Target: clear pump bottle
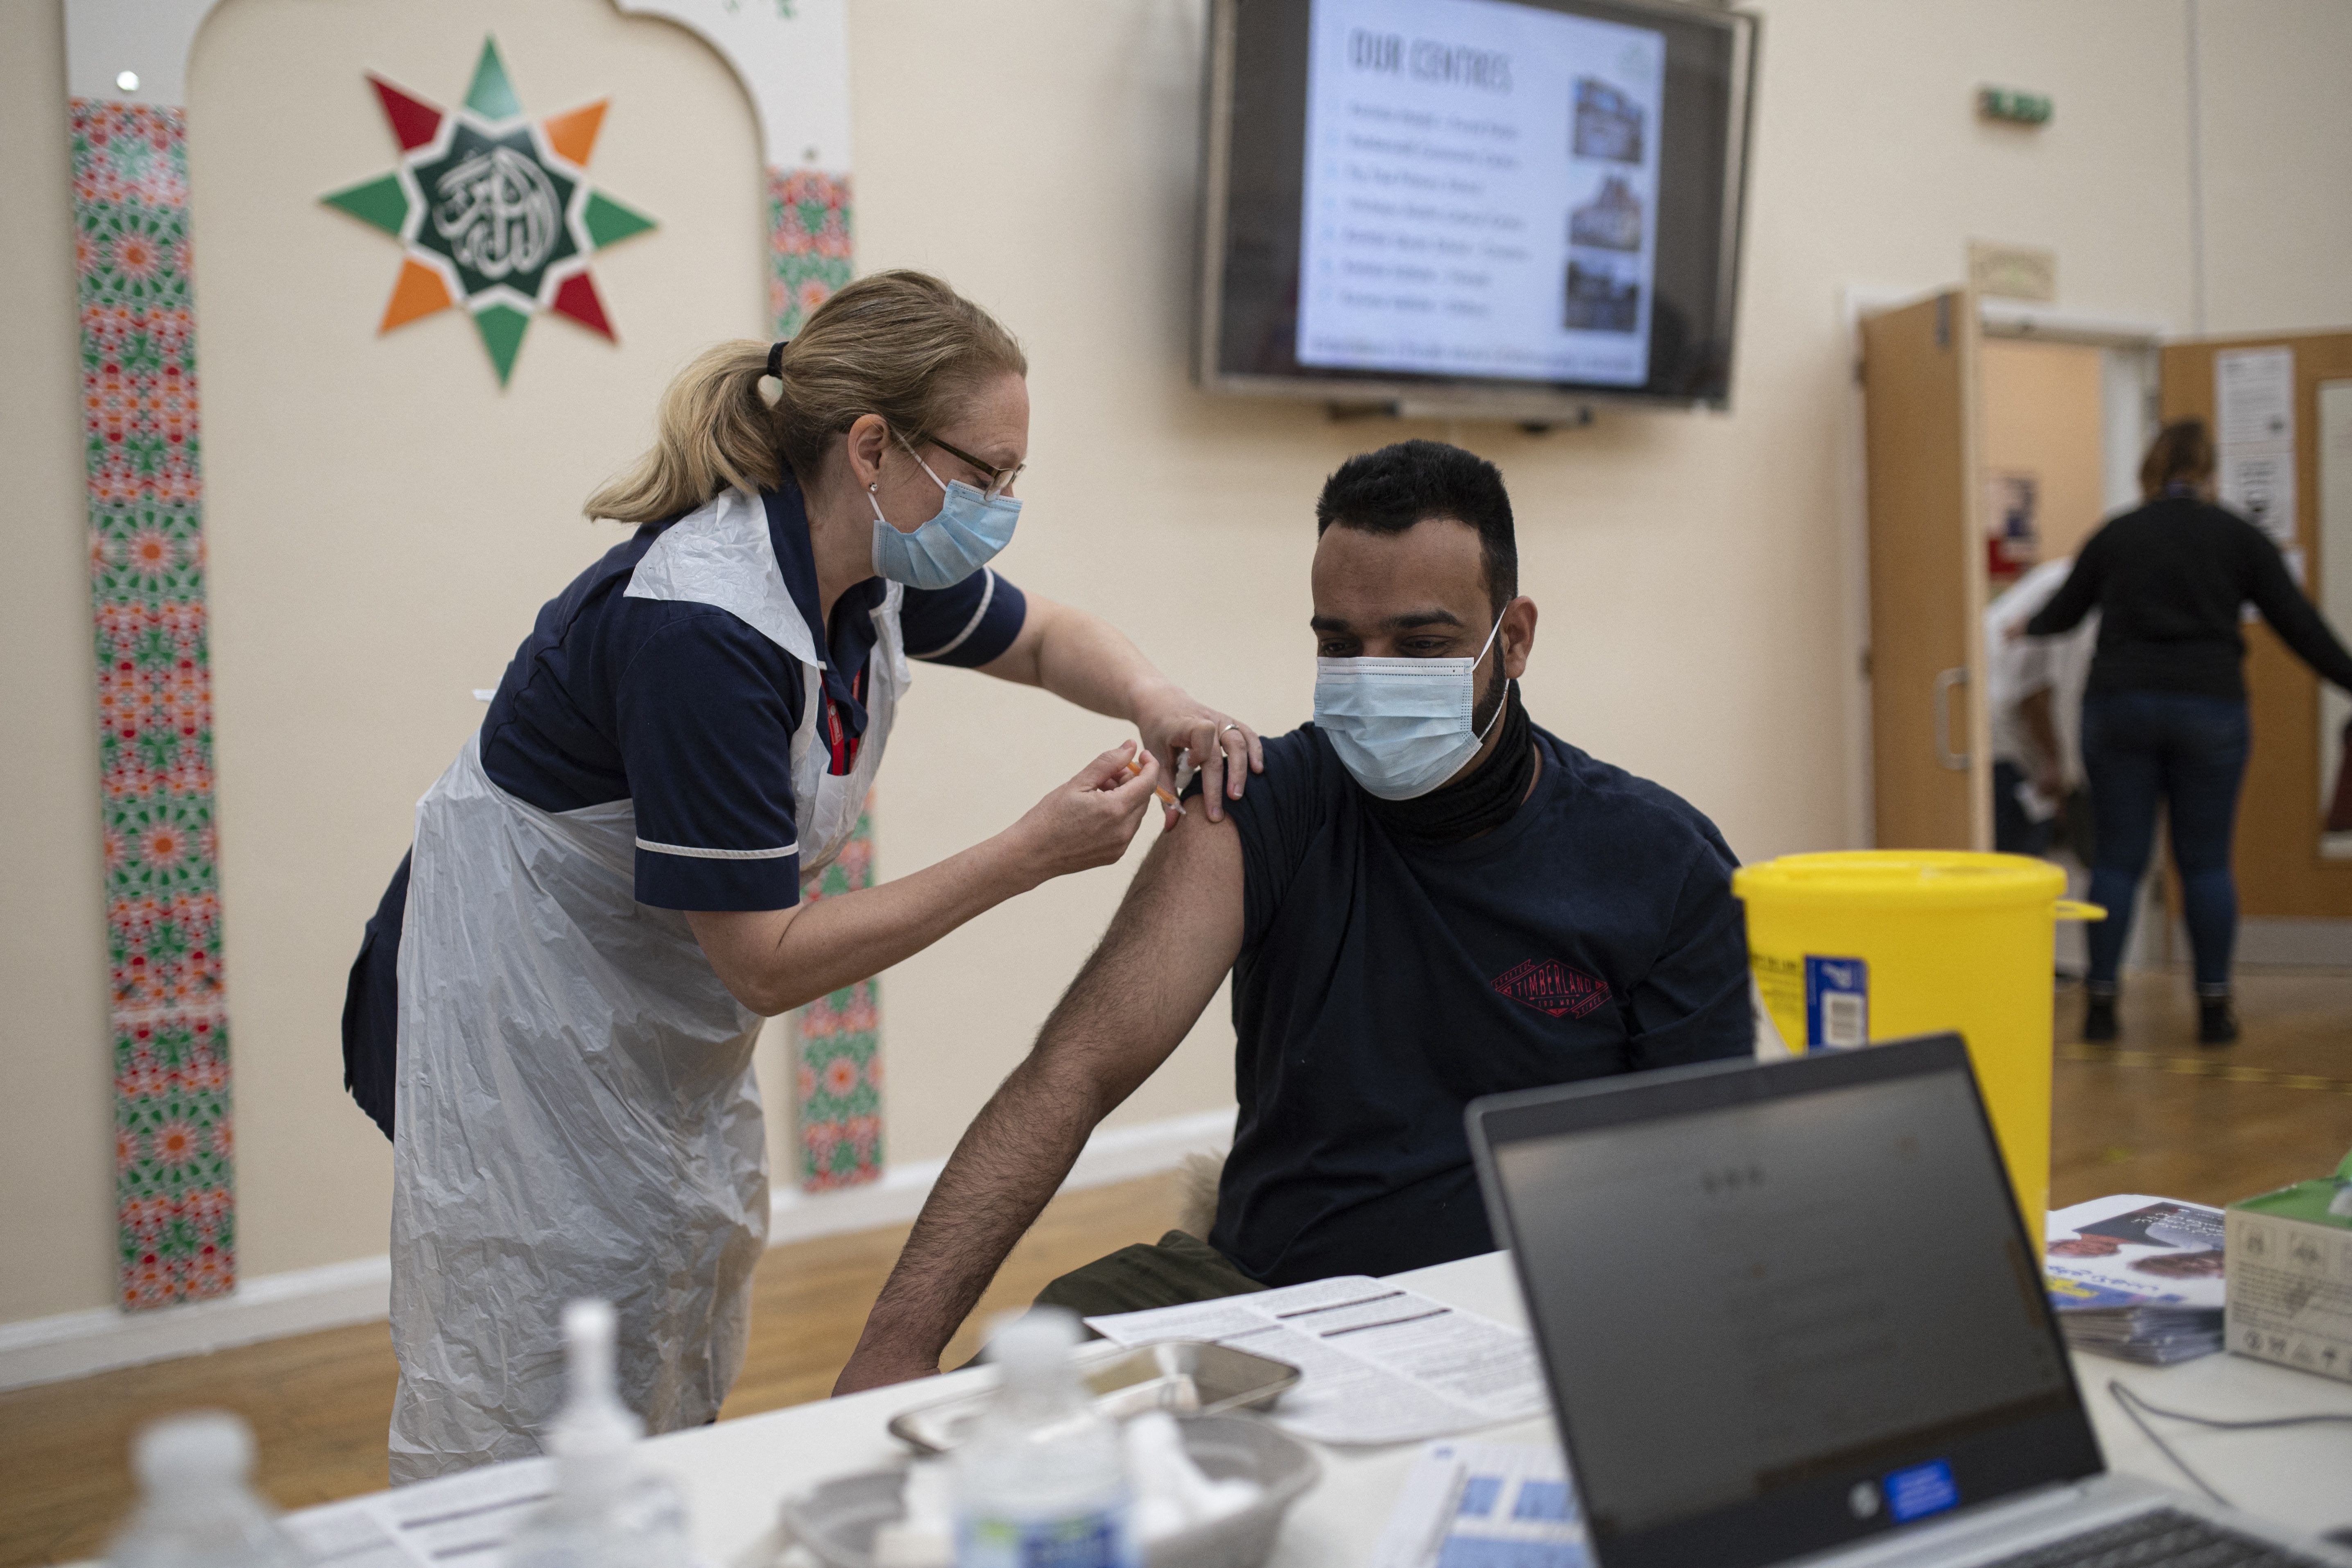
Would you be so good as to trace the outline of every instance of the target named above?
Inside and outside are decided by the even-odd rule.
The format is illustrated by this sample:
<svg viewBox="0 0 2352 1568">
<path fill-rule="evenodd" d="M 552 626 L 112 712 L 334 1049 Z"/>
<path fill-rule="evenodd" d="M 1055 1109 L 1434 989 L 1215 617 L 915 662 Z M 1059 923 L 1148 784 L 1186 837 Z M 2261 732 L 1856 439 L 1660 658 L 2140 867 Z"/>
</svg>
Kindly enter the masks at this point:
<svg viewBox="0 0 2352 1568">
<path fill-rule="evenodd" d="M 163 1420 L 142 1431 L 133 1448 L 133 1466 L 141 1489 L 141 1501 L 124 1531 L 113 1542 L 107 1561 L 116 1568 L 300 1568 L 310 1558 L 278 1522 L 276 1512 L 249 1485 L 255 1445 L 244 1421 L 224 1412 L 200 1412 Z"/>
<path fill-rule="evenodd" d="M 1038 1308 L 1000 1327 L 989 1342 L 990 1359 L 1001 1369 L 1001 1390 L 954 1456 L 956 1568 L 1139 1568 L 1130 1481 L 1118 1428 L 1095 1411 L 1070 1357 L 1080 1333 L 1076 1318 L 1059 1310 Z"/>
<path fill-rule="evenodd" d="M 634 1452 L 644 1427 L 614 1392 L 614 1312 L 604 1300 L 578 1300 L 567 1305 L 563 1317 L 568 1400 L 550 1432 L 548 1447 L 556 1458 L 556 1490 L 546 1506 L 524 1522 L 508 1544 L 504 1568 L 687 1568 L 693 1559 L 684 1497 L 667 1479 L 642 1470 Z"/>
</svg>

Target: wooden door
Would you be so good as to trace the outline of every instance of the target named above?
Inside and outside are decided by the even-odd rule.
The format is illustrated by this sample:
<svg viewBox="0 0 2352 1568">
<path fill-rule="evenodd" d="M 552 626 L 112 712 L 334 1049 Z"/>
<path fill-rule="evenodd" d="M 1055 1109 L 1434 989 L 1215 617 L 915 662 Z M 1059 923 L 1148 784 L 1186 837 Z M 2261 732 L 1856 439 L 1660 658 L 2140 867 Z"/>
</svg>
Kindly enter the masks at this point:
<svg viewBox="0 0 2352 1568">
<path fill-rule="evenodd" d="M 1985 747 L 1983 613 L 1986 602 L 1980 460 L 1979 334 L 1975 296 L 1958 288 L 1912 305 L 1868 317 L 1862 321 L 1871 617 L 1870 647 L 1875 842 L 1879 847 L 1983 849 L 1991 847 L 1990 760 Z"/>
<path fill-rule="evenodd" d="M 2338 736 L 2320 733 L 2318 678 L 2259 622 L 2242 627 L 2249 651 L 2245 665 L 2254 741 L 2235 831 L 2234 863 L 2242 915 L 2256 918 L 2352 917 L 2352 860 L 2324 858 L 2320 851 L 2324 813 L 2318 800 L 2320 747 L 2339 745 Z M 2325 565 L 2320 525 L 2319 385 L 2352 378 L 2352 332 L 2273 335 L 2168 344 L 2162 350 L 2160 403 L 2164 420 L 2200 416 L 2211 429 L 2216 419 L 2215 356 L 2231 350 L 2281 346 L 2294 352 L 2295 534 L 2304 557 L 2305 591 L 2315 591 Z M 2337 620 L 2337 636 L 2352 638 L 2352 627 Z"/>
<path fill-rule="evenodd" d="M 2021 473 L 2036 486 L 2040 562 L 2071 556 L 2103 522 L 2105 512 L 2104 353 L 2089 343 L 1990 337 L 1981 346 L 1982 447 L 1988 478 Z M 1988 527 L 1997 522 L 1997 513 L 1987 517 Z"/>
</svg>

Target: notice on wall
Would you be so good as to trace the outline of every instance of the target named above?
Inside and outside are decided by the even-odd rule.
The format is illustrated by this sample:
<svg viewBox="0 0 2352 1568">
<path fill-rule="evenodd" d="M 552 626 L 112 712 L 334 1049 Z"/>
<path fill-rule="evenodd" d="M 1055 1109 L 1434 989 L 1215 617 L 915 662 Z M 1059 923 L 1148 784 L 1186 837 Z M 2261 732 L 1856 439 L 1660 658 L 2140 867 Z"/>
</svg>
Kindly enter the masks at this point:
<svg viewBox="0 0 2352 1568">
<path fill-rule="evenodd" d="M 2224 451 L 2217 457 L 2217 491 L 2221 503 L 2255 522 L 2283 551 L 2294 549 L 2296 535 L 2295 521 L 2296 494 L 2294 454 Z"/>
<path fill-rule="evenodd" d="M 2215 358 L 2217 426 L 2215 439 L 2221 447 L 2246 448 L 2283 446 L 2292 448 L 2294 435 L 2293 380 L 2294 356 L 2292 349 L 2283 348 L 2221 352 Z"/>
<path fill-rule="evenodd" d="M 2294 445 L 2294 354 L 2290 348 L 2221 352 L 2215 355 L 2217 489 L 2221 503 L 2251 519 L 2284 551 L 2297 544 Z"/>
<path fill-rule="evenodd" d="M 1664 38 L 1657 32 L 1495 0 L 1315 0 L 1311 12 L 1297 360 L 1321 366 L 1638 386 L 1649 378 Z"/>
</svg>

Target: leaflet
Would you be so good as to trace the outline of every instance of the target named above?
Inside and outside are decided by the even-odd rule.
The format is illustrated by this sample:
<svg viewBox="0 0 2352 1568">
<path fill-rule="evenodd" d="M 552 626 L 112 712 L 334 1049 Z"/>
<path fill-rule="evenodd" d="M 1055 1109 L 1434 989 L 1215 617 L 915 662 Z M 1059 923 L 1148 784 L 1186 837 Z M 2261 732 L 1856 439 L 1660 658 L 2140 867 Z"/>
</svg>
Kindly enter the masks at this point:
<svg viewBox="0 0 2352 1568">
<path fill-rule="evenodd" d="M 513 1531 L 552 1493 L 553 1460 L 541 1458 L 499 1464 L 429 1482 L 303 1510 L 287 1517 L 286 1524 L 320 1568 L 488 1568 L 496 1563 Z"/>
<path fill-rule="evenodd" d="M 2048 1214 L 2046 1269 L 2053 1305 L 2061 1312 L 2156 1305 L 2221 1310 L 2224 1303 L 2223 1215 L 2217 1208 L 2140 1194 L 2120 1194 L 2091 1201 Z"/>
<path fill-rule="evenodd" d="M 1589 1561 L 1586 1534 L 1560 1449 L 1554 1446 L 1447 1442 L 1429 1444 L 1409 1473 L 1369 1568 L 1585 1568 Z"/>
<path fill-rule="evenodd" d="M 1526 1332 L 1368 1277 L 1344 1277 L 1246 1296 L 1087 1320 L 1088 1325 L 1117 1343 L 1132 1346 L 1173 1339 L 1206 1339 L 1292 1363 L 1305 1375 L 1272 1413 L 1274 1421 L 1298 1436 L 1334 1445 L 1373 1445 L 1429 1438 L 1545 1413 L 1549 1397 L 1532 1344 Z"/>
</svg>

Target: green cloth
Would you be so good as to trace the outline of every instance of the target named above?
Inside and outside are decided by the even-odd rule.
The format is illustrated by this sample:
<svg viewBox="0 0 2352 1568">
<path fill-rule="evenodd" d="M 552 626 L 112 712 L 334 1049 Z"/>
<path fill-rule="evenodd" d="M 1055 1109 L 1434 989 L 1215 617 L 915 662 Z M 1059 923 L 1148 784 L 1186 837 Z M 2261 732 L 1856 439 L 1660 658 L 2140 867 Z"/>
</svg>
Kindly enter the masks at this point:
<svg viewBox="0 0 2352 1568">
<path fill-rule="evenodd" d="M 1171 1306 L 1258 1291 L 1265 1288 L 1206 1243 L 1181 1230 L 1170 1230 L 1155 1245 L 1133 1244 L 1054 1279 L 1036 1298 L 1035 1305 L 1061 1307 L 1083 1318 Z"/>
</svg>

